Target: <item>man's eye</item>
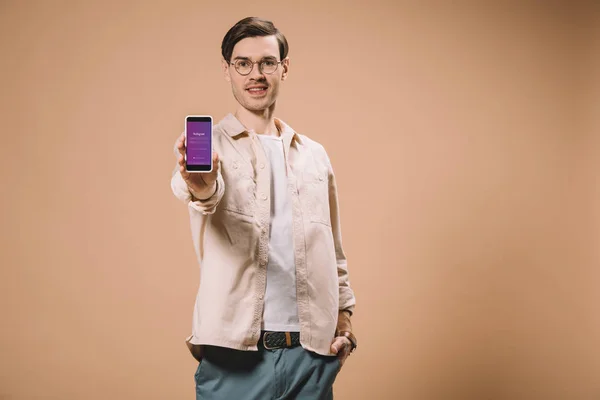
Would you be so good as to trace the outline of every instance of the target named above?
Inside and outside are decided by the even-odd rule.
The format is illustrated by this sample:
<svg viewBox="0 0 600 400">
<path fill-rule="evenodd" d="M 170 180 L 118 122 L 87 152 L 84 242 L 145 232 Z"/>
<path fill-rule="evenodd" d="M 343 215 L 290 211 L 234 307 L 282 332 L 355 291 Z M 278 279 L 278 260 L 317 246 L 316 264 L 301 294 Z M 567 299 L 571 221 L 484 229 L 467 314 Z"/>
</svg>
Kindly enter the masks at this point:
<svg viewBox="0 0 600 400">
<path fill-rule="evenodd" d="M 247 61 L 239 61 L 238 64 L 239 67 L 245 68 L 249 66 L 249 62 Z"/>
<path fill-rule="evenodd" d="M 263 63 L 266 67 L 267 66 L 271 67 L 275 65 L 277 63 L 273 60 L 267 60 L 263 61 Z"/>
</svg>

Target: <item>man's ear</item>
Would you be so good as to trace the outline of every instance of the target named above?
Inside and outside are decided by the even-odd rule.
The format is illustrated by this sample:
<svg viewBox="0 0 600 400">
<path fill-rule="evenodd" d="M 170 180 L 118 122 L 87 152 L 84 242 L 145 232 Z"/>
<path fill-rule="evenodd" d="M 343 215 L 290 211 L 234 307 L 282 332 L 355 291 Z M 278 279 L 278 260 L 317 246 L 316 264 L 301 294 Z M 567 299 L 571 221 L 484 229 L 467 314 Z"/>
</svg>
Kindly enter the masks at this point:
<svg viewBox="0 0 600 400">
<path fill-rule="evenodd" d="M 289 67 L 290 61 L 289 57 L 285 57 L 282 63 L 282 65 L 283 71 L 281 81 L 282 79 L 282 81 L 286 79 L 289 72 Z"/>
<path fill-rule="evenodd" d="M 230 82 L 231 80 L 231 78 L 229 74 L 229 68 L 230 66 L 228 62 L 223 58 L 221 59 L 224 76 L 226 81 Z"/>
</svg>

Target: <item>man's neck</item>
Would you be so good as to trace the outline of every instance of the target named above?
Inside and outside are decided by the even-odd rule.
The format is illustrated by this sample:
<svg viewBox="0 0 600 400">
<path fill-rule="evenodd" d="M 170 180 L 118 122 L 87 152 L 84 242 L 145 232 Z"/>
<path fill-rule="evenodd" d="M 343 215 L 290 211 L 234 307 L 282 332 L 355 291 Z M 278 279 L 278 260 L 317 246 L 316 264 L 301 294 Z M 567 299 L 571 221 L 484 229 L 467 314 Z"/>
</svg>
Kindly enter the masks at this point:
<svg viewBox="0 0 600 400">
<path fill-rule="evenodd" d="M 274 110 L 271 108 L 256 112 L 248 110 L 240 106 L 235 113 L 235 117 L 249 130 L 253 130 L 257 134 L 279 136 L 279 132 L 275 123 L 273 114 Z"/>
</svg>

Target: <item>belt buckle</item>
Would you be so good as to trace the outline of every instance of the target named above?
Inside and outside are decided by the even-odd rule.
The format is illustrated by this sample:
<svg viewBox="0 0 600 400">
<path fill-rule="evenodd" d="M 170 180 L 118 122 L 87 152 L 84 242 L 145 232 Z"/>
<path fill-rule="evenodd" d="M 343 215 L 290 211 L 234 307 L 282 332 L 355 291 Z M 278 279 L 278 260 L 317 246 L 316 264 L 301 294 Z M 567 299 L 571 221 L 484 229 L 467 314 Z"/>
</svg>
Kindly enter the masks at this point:
<svg viewBox="0 0 600 400">
<path fill-rule="evenodd" d="M 266 342 L 267 336 L 268 335 L 274 332 L 265 332 L 263 336 L 263 344 L 265 348 L 266 349 L 271 350 L 279 348 L 280 347 L 268 347 Z"/>
</svg>

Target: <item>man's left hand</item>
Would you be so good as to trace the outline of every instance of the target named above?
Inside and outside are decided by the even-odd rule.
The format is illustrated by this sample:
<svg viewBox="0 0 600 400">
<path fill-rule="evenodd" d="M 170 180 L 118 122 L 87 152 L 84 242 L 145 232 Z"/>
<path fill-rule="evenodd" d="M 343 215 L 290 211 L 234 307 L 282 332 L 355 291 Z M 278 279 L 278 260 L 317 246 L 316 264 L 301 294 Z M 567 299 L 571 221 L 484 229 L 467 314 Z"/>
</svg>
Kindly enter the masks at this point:
<svg viewBox="0 0 600 400">
<path fill-rule="evenodd" d="M 351 342 L 347 337 L 343 336 L 335 337 L 332 343 L 331 348 L 332 353 L 336 354 L 340 362 L 340 370 L 347 358 L 350 353 L 351 347 Z"/>
</svg>

